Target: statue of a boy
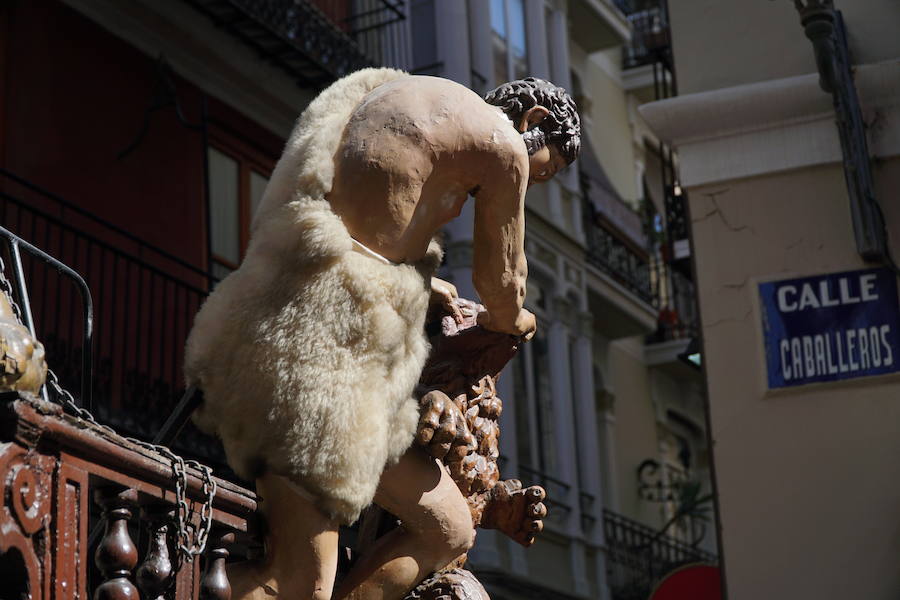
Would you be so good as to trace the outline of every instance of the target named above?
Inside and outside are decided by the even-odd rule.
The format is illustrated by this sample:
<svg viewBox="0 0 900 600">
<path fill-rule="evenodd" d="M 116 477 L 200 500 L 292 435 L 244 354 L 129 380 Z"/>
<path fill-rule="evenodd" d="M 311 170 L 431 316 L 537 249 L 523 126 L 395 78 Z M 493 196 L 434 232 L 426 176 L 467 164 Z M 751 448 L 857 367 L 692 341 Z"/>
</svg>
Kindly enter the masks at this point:
<svg viewBox="0 0 900 600">
<path fill-rule="evenodd" d="M 468 550 L 475 536 L 467 504 L 447 472 L 419 447 L 410 448 L 418 423 L 418 405 L 412 394 L 429 350 L 422 326 L 431 294 L 454 297 L 454 286 L 432 278 L 442 254 L 433 239 L 440 227 L 459 214 L 469 195 L 475 197 L 474 284 L 487 311 L 478 319 L 485 328 L 528 338 L 535 330 L 535 317 L 523 307 L 527 270 L 524 248 L 524 196 L 529 184 L 546 181 L 575 158 L 579 149 L 579 119 L 569 95 L 547 82 L 531 78 L 505 84 L 483 99 L 454 81 L 371 68 L 343 78 L 321 93 L 301 115 L 273 174 L 253 223 L 249 247 L 240 268 L 221 282 L 198 313 L 187 347 L 187 381 L 203 389 L 206 401 L 194 416 L 198 426 L 221 437 L 230 464 L 240 476 L 256 478 L 268 524 L 266 559 L 235 576 L 235 597 L 331 598 L 337 560 L 339 525 L 352 523 L 372 500 L 401 519 L 403 526 L 383 538 L 349 573 L 334 597 L 400 598 L 426 575 Z"/>
</svg>

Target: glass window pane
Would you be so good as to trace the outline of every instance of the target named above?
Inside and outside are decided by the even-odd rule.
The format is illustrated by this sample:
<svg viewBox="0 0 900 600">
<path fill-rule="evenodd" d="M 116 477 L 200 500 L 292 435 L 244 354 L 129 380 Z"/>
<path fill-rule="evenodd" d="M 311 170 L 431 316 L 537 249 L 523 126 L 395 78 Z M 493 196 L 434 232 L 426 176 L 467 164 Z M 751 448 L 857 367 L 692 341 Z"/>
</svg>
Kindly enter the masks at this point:
<svg viewBox="0 0 900 600">
<path fill-rule="evenodd" d="M 492 43 L 493 49 L 494 86 L 498 86 L 510 80 L 507 62 L 507 53 L 505 41 L 494 34 Z"/>
<path fill-rule="evenodd" d="M 506 31 L 506 25 L 505 4 L 504 0 L 491 0 L 492 45 L 494 85 L 496 86 L 509 81 L 508 63 Z"/>
<path fill-rule="evenodd" d="M 250 171 L 250 216 L 251 220 L 256 213 L 269 179 L 263 175 L 255 171 Z"/>
<path fill-rule="evenodd" d="M 414 59 L 415 70 L 438 63 L 437 43 L 435 5 L 434 1 L 413 2 L 409 9 L 410 13 L 412 40 L 412 55 Z M 432 74 L 429 70 L 428 74 Z"/>
<path fill-rule="evenodd" d="M 549 6 L 545 6 L 546 41 L 547 55 L 548 64 L 553 64 L 554 58 L 554 53 L 558 50 L 554 48 L 552 29 L 553 31 L 553 12 Z"/>
<path fill-rule="evenodd" d="M 493 32 L 502 38 L 506 38 L 506 34 L 504 0 L 491 0 L 490 11 L 491 24 Z"/>
<path fill-rule="evenodd" d="M 524 57 L 526 53 L 526 41 L 525 18 L 524 5 L 523 0 L 509 0 L 510 15 L 509 32 L 508 38 L 510 45 L 515 55 Z"/>
<path fill-rule="evenodd" d="M 237 161 L 214 148 L 209 148 L 210 209 L 212 253 L 236 264 L 240 259 L 239 182 L 239 167 Z"/>
<path fill-rule="evenodd" d="M 581 453 L 580 442 L 578 432 L 579 413 L 576 407 L 579 400 L 576 391 L 579 389 L 575 357 L 577 356 L 578 348 L 575 338 L 570 336 L 569 341 L 569 368 L 570 388 L 573 392 L 573 399 L 572 403 L 573 415 L 573 424 L 576 424 L 573 430 L 573 434 L 576 450 L 576 473 L 579 486 L 583 493 L 585 490 L 586 482 L 584 479 L 586 465 L 584 464 L 585 458 Z"/>
<path fill-rule="evenodd" d="M 508 37 L 510 50 L 512 54 L 513 69 L 512 78 L 515 79 L 522 78 L 528 76 L 527 53 L 527 49 L 524 6 L 523 0 L 508 0 L 510 12 L 509 35 Z"/>
<path fill-rule="evenodd" d="M 552 418 L 553 411 L 552 398 L 552 387 L 550 378 L 549 365 L 550 361 L 547 341 L 544 335 L 538 332 L 531 341 L 533 359 L 530 366 L 534 376 L 537 411 L 537 420 L 539 436 L 540 468 L 544 473 L 553 473 L 556 469 L 555 443 Z"/>
<path fill-rule="evenodd" d="M 528 400 L 525 367 L 525 352 L 520 352 L 513 360 L 508 368 L 512 368 L 513 393 L 515 397 L 508 399 L 503 398 L 505 402 L 515 402 L 515 423 L 517 443 L 517 456 L 519 464 L 534 468 L 531 451 L 530 409 Z"/>
<path fill-rule="evenodd" d="M 223 279 L 232 272 L 232 269 L 218 262 L 214 261 L 212 265 L 212 274 L 216 284 Z"/>
</svg>

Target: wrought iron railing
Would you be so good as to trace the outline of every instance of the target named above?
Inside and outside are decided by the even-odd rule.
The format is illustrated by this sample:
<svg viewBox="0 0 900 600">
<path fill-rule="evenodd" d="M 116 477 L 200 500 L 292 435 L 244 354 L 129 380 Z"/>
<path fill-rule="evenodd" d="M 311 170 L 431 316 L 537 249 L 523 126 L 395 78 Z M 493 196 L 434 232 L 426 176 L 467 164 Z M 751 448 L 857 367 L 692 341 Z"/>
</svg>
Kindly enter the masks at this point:
<svg viewBox="0 0 900 600">
<path fill-rule="evenodd" d="M 695 284 L 689 277 L 680 271 L 672 268 L 668 265 L 662 265 L 658 271 L 663 279 L 661 280 L 658 304 L 659 308 L 658 326 L 656 331 L 648 337 L 648 343 L 654 343 L 696 337 L 699 331 L 699 318 L 697 305 Z"/>
<path fill-rule="evenodd" d="M 410 47 L 404 0 L 185 0 L 211 18 L 215 23 L 243 41 L 267 60 L 287 71 L 302 85 L 321 87 L 351 72 L 367 66 L 389 66 L 410 68 Z"/>
<path fill-rule="evenodd" d="M 94 307 L 93 372 L 93 410 L 98 419 L 124 434 L 143 439 L 152 439 L 184 390 L 182 367 L 185 341 L 195 315 L 207 294 L 208 273 L 176 256 L 147 243 L 75 205 L 7 171 L 0 169 L 0 221 L 12 232 L 62 261 L 81 274 L 92 294 Z M 24 254 L 22 258 L 37 338 L 45 344 L 47 361 L 56 371 L 63 387 L 72 390 L 82 389 L 82 305 L 77 288 L 45 263 Z M 194 429 L 181 437 L 178 448 L 185 454 L 222 468 L 224 464 L 218 443 Z"/>
<path fill-rule="evenodd" d="M 652 275 L 650 257 L 647 252 L 634 247 L 624 236 L 617 233 L 611 226 L 607 226 L 601 216 L 597 214 L 592 204 L 584 202 L 584 228 L 587 246 L 586 255 L 587 262 L 608 275 L 651 306 L 657 306 L 658 301 L 656 285 L 657 279 Z"/>
<path fill-rule="evenodd" d="M 716 555 L 683 543 L 642 524 L 608 510 L 603 510 L 603 525 L 607 551 L 608 582 L 614 600 L 646 600 L 657 582 L 673 570 L 681 566 L 694 563 L 717 564 Z"/>
<path fill-rule="evenodd" d="M 616 4 L 625 15 L 631 26 L 632 34 L 630 43 L 625 47 L 623 61 L 625 68 L 631 68 L 658 63 L 664 63 L 671 70 L 672 64 L 671 43 L 667 4 L 666 0 L 616 0 Z"/>
</svg>

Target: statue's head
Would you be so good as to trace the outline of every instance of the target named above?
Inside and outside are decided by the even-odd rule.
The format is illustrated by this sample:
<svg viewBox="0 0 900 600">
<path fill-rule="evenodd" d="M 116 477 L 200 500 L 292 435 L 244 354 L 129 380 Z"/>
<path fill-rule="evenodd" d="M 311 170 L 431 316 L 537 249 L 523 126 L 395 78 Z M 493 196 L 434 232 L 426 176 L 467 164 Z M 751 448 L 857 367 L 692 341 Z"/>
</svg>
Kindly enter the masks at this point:
<svg viewBox="0 0 900 600">
<path fill-rule="evenodd" d="M 535 180 L 542 181 L 550 178 L 558 170 L 576 159 L 580 150 L 580 120 L 574 101 L 564 89 L 542 79 L 530 77 L 503 84 L 487 94 L 484 99 L 488 103 L 500 107 L 522 135 L 530 156 L 537 158 L 541 154 L 541 163 L 546 162 L 549 168 L 541 169 L 539 164 Z"/>
</svg>

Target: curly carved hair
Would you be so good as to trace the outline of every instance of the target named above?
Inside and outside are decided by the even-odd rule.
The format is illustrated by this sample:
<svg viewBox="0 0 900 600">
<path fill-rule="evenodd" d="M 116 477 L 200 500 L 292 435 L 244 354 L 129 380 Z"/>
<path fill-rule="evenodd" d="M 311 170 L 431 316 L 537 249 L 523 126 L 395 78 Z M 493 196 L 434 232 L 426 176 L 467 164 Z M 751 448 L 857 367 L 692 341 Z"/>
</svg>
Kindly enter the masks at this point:
<svg viewBox="0 0 900 600">
<path fill-rule="evenodd" d="M 484 99 L 487 103 L 499 106 L 510 119 L 516 124 L 525 112 L 538 104 L 550 110 L 548 117 L 535 128 L 522 134 L 530 155 L 548 143 L 555 143 L 569 164 L 576 159 L 580 150 L 580 120 L 575 103 L 564 89 L 544 80 L 531 77 L 502 84 L 487 94 Z"/>
</svg>

